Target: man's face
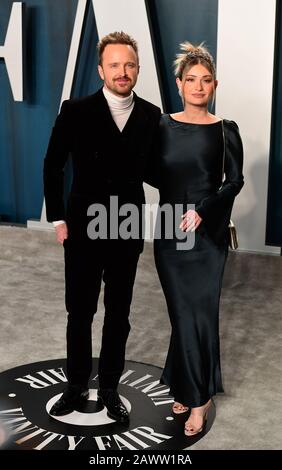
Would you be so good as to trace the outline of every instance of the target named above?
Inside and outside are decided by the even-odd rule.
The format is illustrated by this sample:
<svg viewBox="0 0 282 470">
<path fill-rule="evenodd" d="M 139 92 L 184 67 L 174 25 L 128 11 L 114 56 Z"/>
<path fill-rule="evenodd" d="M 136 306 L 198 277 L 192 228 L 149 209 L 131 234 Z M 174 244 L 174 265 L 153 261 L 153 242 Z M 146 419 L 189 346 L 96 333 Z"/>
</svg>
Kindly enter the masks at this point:
<svg viewBox="0 0 282 470">
<path fill-rule="evenodd" d="M 109 44 L 104 49 L 101 60 L 101 65 L 98 66 L 99 75 L 104 82 L 105 87 L 116 96 L 123 97 L 129 96 L 136 83 L 139 71 L 138 59 L 135 51 L 130 45 L 118 44 Z"/>
</svg>

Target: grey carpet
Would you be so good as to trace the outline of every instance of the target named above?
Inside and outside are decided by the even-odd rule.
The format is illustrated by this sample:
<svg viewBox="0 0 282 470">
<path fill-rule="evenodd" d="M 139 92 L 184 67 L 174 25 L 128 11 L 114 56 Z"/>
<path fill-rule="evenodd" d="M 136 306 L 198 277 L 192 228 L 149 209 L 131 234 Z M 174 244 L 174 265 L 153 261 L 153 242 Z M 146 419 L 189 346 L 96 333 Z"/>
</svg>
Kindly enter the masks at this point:
<svg viewBox="0 0 282 470">
<path fill-rule="evenodd" d="M 225 394 L 216 397 L 217 416 L 211 431 L 192 448 L 197 449 L 282 449 L 282 409 L 281 400 L 282 378 L 282 257 L 231 252 L 229 257 L 225 272 L 220 315 L 221 352 Z M 65 357 L 65 328 L 66 316 L 64 306 L 63 250 L 55 241 L 53 232 L 30 231 L 24 228 L 0 226 L 0 372 L 22 364 Z M 127 359 L 163 366 L 170 336 L 170 328 L 164 300 L 153 262 L 152 245 L 148 242 L 139 263 L 131 315 L 132 328 L 127 347 Z M 98 312 L 94 321 L 93 336 L 93 356 L 98 356 L 103 318 L 102 294 Z"/>
</svg>

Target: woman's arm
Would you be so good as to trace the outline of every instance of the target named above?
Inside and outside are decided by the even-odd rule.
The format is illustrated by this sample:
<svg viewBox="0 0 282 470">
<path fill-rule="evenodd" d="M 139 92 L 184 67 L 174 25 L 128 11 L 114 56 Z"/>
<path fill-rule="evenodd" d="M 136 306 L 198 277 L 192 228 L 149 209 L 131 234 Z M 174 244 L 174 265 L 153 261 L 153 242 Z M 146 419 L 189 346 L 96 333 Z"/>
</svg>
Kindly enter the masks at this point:
<svg viewBox="0 0 282 470">
<path fill-rule="evenodd" d="M 236 196 L 240 191 L 244 184 L 244 180 L 242 171 L 243 165 L 243 149 L 242 142 L 237 124 L 233 121 L 224 121 L 225 139 L 225 169 L 224 167 L 225 179 L 221 188 L 214 194 L 203 199 L 197 204 L 195 209 L 201 218 L 212 217 L 212 212 L 225 208 L 230 207 L 233 203 Z"/>
</svg>

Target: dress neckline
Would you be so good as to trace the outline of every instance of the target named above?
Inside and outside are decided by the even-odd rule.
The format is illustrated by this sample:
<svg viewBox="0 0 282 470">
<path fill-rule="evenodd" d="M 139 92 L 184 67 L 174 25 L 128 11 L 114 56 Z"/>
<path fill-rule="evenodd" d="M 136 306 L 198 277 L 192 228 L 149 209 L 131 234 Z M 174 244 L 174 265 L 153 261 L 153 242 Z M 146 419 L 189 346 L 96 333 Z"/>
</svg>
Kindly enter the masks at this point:
<svg viewBox="0 0 282 470">
<path fill-rule="evenodd" d="M 181 121 L 179 121 L 175 119 L 169 114 L 168 115 L 169 118 L 172 122 L 185 125 L 198 126 L 209 126 L 217 124 L 222 122 L 224 120 L 222 119 L 221 119 L 217 121 L 210 123 L 205 124 L 201 123 L 193 123 Z"/>
</svg>

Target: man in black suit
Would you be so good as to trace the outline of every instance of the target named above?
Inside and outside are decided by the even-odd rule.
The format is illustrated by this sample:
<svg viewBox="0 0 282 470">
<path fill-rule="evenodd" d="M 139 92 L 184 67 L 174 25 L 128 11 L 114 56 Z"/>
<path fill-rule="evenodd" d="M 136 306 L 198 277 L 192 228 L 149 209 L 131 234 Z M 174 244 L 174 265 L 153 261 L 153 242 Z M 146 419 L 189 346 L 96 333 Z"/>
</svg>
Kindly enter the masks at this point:
<svg viewBox="0 0 282 470">
<path fill-rule="evenodd" d="M 92 345 L 91 332 L 93 316 L 96 311 L 102 280 L 105 284 L 104 298 L 105 314 L 98 372 L 99 380 L 98 403 L 107 408 L 109 417 L 120 422 L 128 422 L 129 415 L 116 390 L 124 367 L 126 343 L 130 328 L 128 319 L 138 259 L 143 247 L 143 237 L 124 239 L 120 236 L 112 240 L 107 232 L 107 238 L 87 236 L 87 230 L 90 220 L 87 212 L 90 205 L 100 203 L 107 211 L 106 222 L 113 223 L 109 214 L 110 203 L 113 196 L 118 197 L 118 206 L 132 202 L 140 211 L 145 200 L 142 183 L 153 155 L 160 114 L 159 108 L 137 96 L 132 90 L 136 83 L 139 71 L 138 51 L 136 41 L 123 32 L 115 32 L 104 37 L 98 44 L 99 61 L 98 72 L 105 85 L 96 94 L 80 99 L 68 100 L 63 103 L 52 133 L 44 163 L 44 180 L 47 220 L 54 223 L 58 242 L 64 243 L 65 255 L 66 306 L 68 312 L 67 333 L 67 367 L 68 387 L 51 409 L 51 415 L 65 415 L 87 400 L 89 395 L 88 384 L 92 368 Z M 63 204 L 64 184 L 64 168 L 69 155 L 72 159 L 73 179 L 66 212 Z"/>
</svg>

